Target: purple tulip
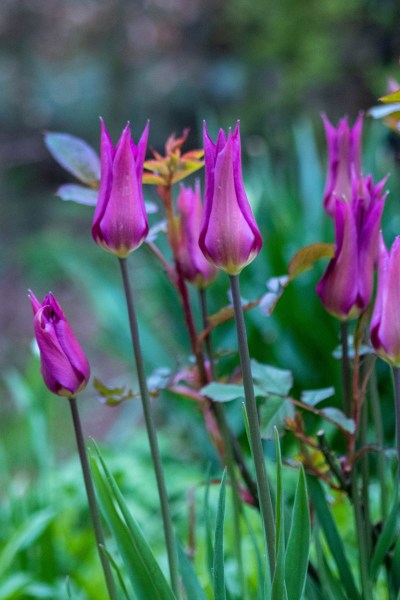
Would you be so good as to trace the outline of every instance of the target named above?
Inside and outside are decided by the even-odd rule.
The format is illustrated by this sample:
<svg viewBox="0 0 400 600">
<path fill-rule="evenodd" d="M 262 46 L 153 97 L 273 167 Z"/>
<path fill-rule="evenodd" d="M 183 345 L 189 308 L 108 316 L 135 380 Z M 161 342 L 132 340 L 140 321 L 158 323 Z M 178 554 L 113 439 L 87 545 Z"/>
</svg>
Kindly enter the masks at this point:
<svg viewBox="0 0 400 600">
<path fill-rule="evenodd" d="M 178 197 L 177 204 L 178 211 L 180 218 L 180 237 L 178 249 L 179 263 L 184 278 L 195 285 L 200 288 L 204 288 L 215 279 L 217 272 L 216 267 L 206 260 L 199 246 L 199 235 L 203 209 L 202 204 L 199 181 L 197 181 L 194 189 L 181 185 L 180 193 Z"/>
<path fill-rule="evenodd" d="M 325 127 L 328 149 L 328 169 L 326 185 L 324 193 L 324 207 L 327 213 L 334 218 L 336 199 L 342 200 L 351 201 L 352 189 L 352 179 L 354 175 L 358 179 L 362 178 L 361 165 L 361 141 L 363 121 L 361 113 L 352 128 L 349 127 L 348 119 L 344 118 L 340 120 L 336 129 L 324 114 L 322 117 Z"/>
<path fill-rule="evenodd" d="M 129 123 L 125 128 L 115 148 L 106 129 L 103 120 L 101 120 L 101 173 L 100 188 L 92 228 L 92 234 L 96 243 L 106 250 L 122 258 L 140 246 L 148 234 L 148 224 L 143 197 L 142 184 L 143 165 L 145 156 L 148 136 L 149 125 L 147 124 L 137 146 L 132 142 Z"/>
<path fill-rule="evenodd" d="M 85 355 L 75 337 L 67 320 L 59 304 L 51 292 L 45 296 L 41 304 L 30 290 L 29 294 L 34 314 L 34 330 L 41 357 L 41 372 L 45 383 L 52 392 L 61 396 L 68 397 L 74 396 L 85 388 L 90 376 L 90 368 Z"/>
<path fill-rule="evenodd" d="M 206 183 L 204 211 L 200 231 L 199 244 L 202 251 L 208 260 L 217 267 L 232 275 L 237 274 L 258 255 L 262 245 L 262 240 L 244 189 L 242 175 L 239 121 L 233 134 L 230 128 L 227 137 L 221 128 L 215 144 L 209 136 L 204 122 L 205 177 Z"/>
<path fill-rule="evenodd" d="M 381 235 L 379 249 L 378 276 L 378 286 L 374 309 L 371 321 L 370 334 L 372 344 L 378 355 L 395 367 L 400 367 L 400 314 L 399 310 L 400 302 L 400 237 L 396 238 L 389 253 L 386 248 Z"/>
<path fill-rule="evenodd" d="M 386 195 L 383 190 L 386 179 L 374 186 L 372 177 L 368 176 L 365 180 L 357 180 L 353 177 L 352 201 L 348 202 L 343 199 L 336 199 L 334 215 L 335 225 L 335 254 L 317 287 L 317 292 L 326 310 L 341 320 L 346 320 L 358 317 L 367 307 L 371 298 L 373 287 L 374 270 L 377 254 L 380 223 Z"/>
</svg>

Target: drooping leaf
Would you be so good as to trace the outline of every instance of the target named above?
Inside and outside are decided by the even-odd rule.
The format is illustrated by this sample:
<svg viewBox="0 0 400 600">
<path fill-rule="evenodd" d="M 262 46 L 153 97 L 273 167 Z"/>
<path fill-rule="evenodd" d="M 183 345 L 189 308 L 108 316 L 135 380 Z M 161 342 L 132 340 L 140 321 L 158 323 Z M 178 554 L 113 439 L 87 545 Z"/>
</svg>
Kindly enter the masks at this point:
<svg viewBox="0 0 400 600">
<path fill-rule="evenodd" d="M 85 205 L 90 206 L 96 206 L 98 197 L 98 191 L 94 189 L 86 187 L 76 184 L 64 184 L 57 189 L 56 195 L 65 201 L 71 201 L 76 203 Z"/>
<path fill-rule="evenodd" d="M 90 455 L 90 461 L 91 467 L 101 508 L 110 530 L 112 533 L 126 569 L 128 576 L 138 600 L 147 600 L 151 598 L 155 600 L 176 600 L 174 595 L 155 558 L 138 524 L 129 511 L 124 499 L 111 474 L 108 470 L 101 456 L 99 449 L 95 445 L 96 457 Z"/>
<path fill-rule="evenodd" d="M 64 133 L 46 132 L 44 138 L 45 144 L 52 155 L 59 164 L 78 179 L 88 185 L 96 185 L 100 179 L 100 160 L 95 150 L 83 140 L 77 137 Z"/>
<path fill-rule="evenodd" d="M 333 258 L 334 254 L 334 245 L 330 243 L 314 243 L 299 250 L 290 261 L 288 270 L 289 276 L 289 280 L 292 281 L 305 271 L 311 269 L 314 265 L 315 262 L 323 258 Z"/>
<path fill-rule="evenodd" d="M 278 396 L 270 396 L 261 404 L 259 409 L 260 417 L 260 425 L 261 435 L 263 439 L 274 439 L 274 427 L 281 433 L 281 432 L 285 424 L 286 419 L 294 417 L 295 410 L 291 402 L 285 398 Z"/>
<path fill-rule="evenodd" d="M 259 363 L 255 360 L 251 360 L 252 375 L 254 380 L 261 389 L 268 394 L 273 394 L 285 396 L 288 394 L 293 384 L 293 377 L 291 371 L 280 369 L 276 367 Z"/>
<path fill-rule="evenodd" d="M 343 431 L 347 433 L 353 434 L 355 430 L 355 424 L 353 419 L 349 418 L 340 410 L 334 407 L 329 407 L 320 410 L 320 414 L 338 427 Z"/>
<path fill-rule="evenodd" d="M 301 394 L 300 400 L 305 404 L 312 406 L 315 406 L 322 401 L 333 396 L 335 393 L 335 387 L 327 387 L 329 388 L 324 388 L 316 390 L 304 390 Z"/>
<path fill-rule="evenodd" d="M 225 574 L 224 561 L 224 524 L 225 508 L 226 486 L 226 470 L 225 468 L 221 482 L 218 503 L 214 543 L 213 577 L 214 600 L 226 600 Z"/>
<path fill-rule="evenodd" d="M 245 396 L 244 389 L 243 385 L 235 384 L 229 384 L 214 382 L 212 382 L 201 389 L 201 393 L 216 402 L 227 402 L 235 400 L 239 398 L 244 398 Z M 255 385 L 254 392 L 256 396 L 263 396 L 264 394 L 263 390 L 256 386 Z"/>
<path fill-rule="evenodd" d="M 288 597 L 291 600 L 302 600 L 304 592 L 307 575 L 310 545 L 310 519 L 305 475 L 302 467 L 299 474 L 292 515 L 291 526 L 287 544 L 285 566 L 285 578 Z"/>
<path fill-rule="evenodd" d="M 307 476 L 307 485 L 317 517 L 331 553 L 336 564 L 341 582 L 349 598 L 353 600 L 361 600 L 360 595 L 355 584 L 349 562 L 346 555 L 345 549 L 329 507 L 321 484 L 314 476 Z"/>
</svg>

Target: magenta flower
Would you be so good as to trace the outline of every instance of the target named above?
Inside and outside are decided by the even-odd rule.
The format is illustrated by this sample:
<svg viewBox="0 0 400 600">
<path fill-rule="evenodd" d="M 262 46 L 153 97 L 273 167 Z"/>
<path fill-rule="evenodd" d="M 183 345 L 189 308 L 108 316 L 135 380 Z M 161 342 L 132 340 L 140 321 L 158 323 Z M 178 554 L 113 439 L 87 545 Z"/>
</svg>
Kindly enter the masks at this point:
<svg viewBox="0 0 400 600">
<path fill-rule="evenodd" d="M 199 235 L 203 209 L 202 204 L 199 181 L 197 180 L 194 190 L 182 184 L 177 203 L 178 212 L 180 217 L 180 236 L 178 248 L 179 264 L 184 278 L 198 287 L 203 288 L 213 281 L 217 274 L 217 270 L 215 266 L 206 260 L 199 246 Z"/>
<path fill-rule="evenodd" d="M 378 278 L 378 286 L 374 309 L 371 321 L 370 334 L 372 344 L 378 355 L 393 366 L 400 367 L 400 313 L 399 309 L 400 305 L 400 237 L 396 238 L 389 253 L 386 248 L 381 235 L 379 247 Z"/>
<path fill-rule="evenodd" d="M 351 201 L 352 189 L 352 180 L 354 174 L 357 179 L 362 177 L 361 166 L 361 139 L 363 122 L 362 115 L 359 115 L 353 127 L 349 128 L 348 119 L 344 118 L 340 120 L 337 128 L 333 127 L 326 115 L 322 115 L 325 128 L 328 148 L 328 168 L 327 179 L 324 194 L 324 207 L 327 213 L 334 218 L 336 199 Z"/>
<path fill-rule="evenodd" d="M 45 296 L 41 304 L 30 290 L 29 294 L 34 314 L 34 330 L 41 357 L 41 372 L 45 383 L 52 392 L 61 396 L 68 397 L 74 396 L 85 388 L 90 376 L 90 368 L 84 353 L 76 339 L 68 322 L 59 304 L 51 292 Z"/>
<path fill-rule="evenodd" d="M 227 138 L 222 128 L 219 133 L 215 144 L 208 135 L 206 124 L 204 122 L 205 184 L 205 201 L 202 221 L 200 231 L 199 244 L 202 251 L 208 260 L 217 267 L 232 275 L 237 274 L 258 255 L 262 245 L 262 240 L 244 189 L 242 176 L 240 136 L 239 121 L 233 134 L 230 129 Z"/>
<path fill-rule="evenodd" d="M 374 268 L 377 256 L 380 223 L 386 195 L 382 192 L 386 179 L 374 186 L 371 175 L 364 180 L 353 179 L 352 201 L 348 202 L 343 199 L 336 199 L 334 215 L 335 223 L 335 256 L 330 262 L 316 289 L 326 310 L 339 319 L 346 320 L 358 317 L 367 307 L 371 298 L 373 287 Z"/>
<path fill-rule="evenodd" d="M 92 234 L 96 243 L 106 250 L 122 258 L 140 246 L 148 234 L 148 223 L 145 208 L 142 189 L 142 174 L 147 142 L 149 125 L 147 124 L 137 146 L 132 142 L 129 123 L 124 129 L 115 149 L 102 119 L 101 122 L 101 171 L 100 188 L 92 228 Z"/>
</svg>

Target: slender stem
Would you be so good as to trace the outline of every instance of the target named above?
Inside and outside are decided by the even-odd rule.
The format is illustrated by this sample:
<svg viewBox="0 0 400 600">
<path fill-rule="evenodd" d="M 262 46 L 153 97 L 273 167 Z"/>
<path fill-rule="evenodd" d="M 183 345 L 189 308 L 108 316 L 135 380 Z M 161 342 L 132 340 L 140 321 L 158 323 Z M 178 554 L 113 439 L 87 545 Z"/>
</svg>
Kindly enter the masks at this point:
<svg viewBox="0 0 400 600">
<path fill-rule="evenodd" d="M 363 600 L 373 600 L 371 589 L 371 584 L 369 580 L 367 545 L 363 515 L 361 503 L 357 483 L 357 468 L 354 464 L 352 474 L 352 494 L 356 531 L 359 553 L 359 562 L 362 591 L 362 596 Z"/>
<path fill-rule="evenodd" d="M 88 462 L 82 429 L 77 405 L 75 397 L 70 397 L 69 400 L 77 444 L 89 506 L 93 525 L 97 548 L 102 566 L 108 592 L 110 600 L 118 600 L 117 592 L 113 578 L 108 558 L 103 550 L 105 546 L 104 537 L 92 479 Z"/>
<path fill-rule="evenodd" d="M 398 473 L 400 476 L 400 369 L 397 367 L 393 367 L 394 392 L 395 400 L 396 427 L 396 439 L 398 458 Z"/>
<path fill-rule="evenodd" d="M 349 354 L 348 339 L 348 322 L 342 322 L 340 329 L 341 336 L 342 356 L 342 374 L 343 396 L 343 403 L 344 411 L 347 416 L 351 416 L 352 395 L 351 374 Z"/>
<path fill-rule="evenodd" d="M 240 293 L 239 279 L 238 275 L 230 275 L 230 279 L 234 309 L 238 341 L 239 352 L 244 388 L 246 409 L 249 425 L 249 429 L 251 445 L 255 467 L 259 500 L 269 561 L 271 575 L 273 575 L 275 568 L 275 522 L 269 485 L 266 471 L 263 448 L 261 439 L 257 409 L 254 392 L 246 330 L 241 302 Z"/>
<path fill-rule="evenodd" d="M 370 399 L 371 410 L 374 429 L 376 436 L 377 445 L 379 449 L 377 460 L 377 470 L 380 483 L 380 493 L 381 515 L 383 520 L 385 520 L 388 513 L 388 503 L 386 483 L 385 470 L 384 437 L 381 408 L 377 384 L 376 370 L 373 369 L 369 383 Z"/>
<path fill-rule="evenodd" d="M 367 559 L 369 559 L 371 555 L 372 543 L 372 528 L 370 514 L 369 489 L 369 456 L 367 451 L 361 458 L 362 497 L 362 509 L 366 540 L 366 547 Z M 361 410 L 360 445 L 363 449 L 367 444 L 368 414 L 368 403 L 364 401 Z"/>
<path fill-rule="evenodd" d="M 164 531 L 172 588 L 177 598 L 180 598 L 178 567 L 178 561 L 170 512 L 168 498 L 158 443 L 157 435 L 152 413 L 144 367 L 142 353 L 140 343 L 138 326 L 134 304 L 133 296 L 129 280 L 129 276 L 126 259 L 119 258 L 119 260 L 125 293 L 131 334 L 140 391 L 144 416 L 159 494 Z"/>
<path fill-rule="evenodd" d="M 242 509 L 238 483 L 235 470 L 233 446 L 231 433 L 225 415 L 224 406 L 217 403 L 213 403 L 213 407 L 217 420 L 218 425 L 224 442 L 225 454 L 224 458 L 231 484 L 234 528 L 235 544 L 235 551 L 238 568 L 240 585 L 244 595 L 245 592 L 245 583 L 243 566 L 242 547 L 242 541 L 240 521 L 241 513 Z M 210 333 L 205 340 L 207 354 L 210 365 L 210 369 L 212 380 L 216 379 L 215 367 Z M 203 325 L 204 329 L 207 325 L 207 312 L 206 291 L 200 288 L 199 293 Z"/>
</svg>

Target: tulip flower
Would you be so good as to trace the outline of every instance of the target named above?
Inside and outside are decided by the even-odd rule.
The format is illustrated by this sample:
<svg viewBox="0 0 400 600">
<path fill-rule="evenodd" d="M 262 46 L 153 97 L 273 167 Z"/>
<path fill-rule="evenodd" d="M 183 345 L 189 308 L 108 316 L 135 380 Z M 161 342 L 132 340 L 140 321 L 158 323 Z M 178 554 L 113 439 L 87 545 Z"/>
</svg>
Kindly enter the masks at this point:
<svg viewBox="0 0 400 600">
<path fill-rule="evenodd" d="M 328 148 L 328 171 L 323 203 L 326 211 L 331 217 L 334 217 L 336 200 L 342 200 L 351 201 L 352 187 L 353 173 L 357 179 L 361 179 L 361 140 L 363 120 L 361 115 L 359 115 L 353 127 L 349 127 L 347 118 L 341 119 L 337 128 L 333 126 L 325 115 L 322 116 L 325 128 Z"/>
<path fill-rule="evenodd" d="M 203 215 L 200 230 L 199 244 L 203 253 L 212 264 L 232 275 L 236 275 L 258 255 L 262 245 L 262 240 L 244 189 L 242 175 L 239 122 L 233 134 L 230 129 L 227 137 L 222 129 L 219 133 L 215 144 L 211 139 L 204 122 L 205 179 L 205 198 Z"/>
<path fill-rule="evenodd" d="M 399 310 L 400 302 L 400 237 L 396 238 L 389 253 L 386 248 L 381 235 L 380 241 L 378 269 L 378 282 L 377 293 L 371 323 L 370 333 L 372 344 L 378 355 L 394 367 L 400 367 L 400 314 Z"/>
<path fill-rule="evenodd" d="M 199 246 L 199 235 L 203 209 L 202 204 L 199 181 L 196 181 L 195 189 L 189 188 L 182 185 L 177 202 L 177 207 L 180 219 L 180 237 L 178 247 L 178 257 L 180 268 L 185 279 L 200 288 L 204 288 L 215 279 L 217 272 L 216 267 L 206 260 Z"/>
<path fill-rule="evenodd" d="M 326 310 L 339 319 L 346 320 L 358 317 L 367 307 L 371 298 L 373 287 L 374 269 L 378 248 L 378 240 L 381 217 L 386 196 L 383 192 L 384 180 L 377 185 L 373 184 L 372 177 L 368 176 L 365 180 L 358 181 L 353 177 L 352 201 L 348 202 L 344 199 L 337 198 L 334 211 L 335 227 L 335 254 L 317 287 L 317 292 Z"/>
<path fill-rule="evenodd" d="M 67 320 L 59 304 L 51 292 L 45 296 L 43 302 L 39 302 L 31 290 L 29 294 L 34 314 L 34 330 L 41 357 L 41 371 L 45 384 L 53 393 L 70 398 L 85 388 L 90 376 L 90 368 L 84 352 L 77 341 Z"/>
<path fill-rule="evenodd" d="M 142 187 L 142 175 L 149 128 L 147 123 L 137 147 L 131 138 L 129 123 L 125 128 L 115 148 L 112 143 L 103 121 L 101 119 L 101 171 L 100 188 L 92 228 L 92 234 L 95 241 L 99 246 L 121 258 L 125 258 L 128 254 L 140 246 L 148 234 L 148 222 L 144 203 Z"/>
</svg>

